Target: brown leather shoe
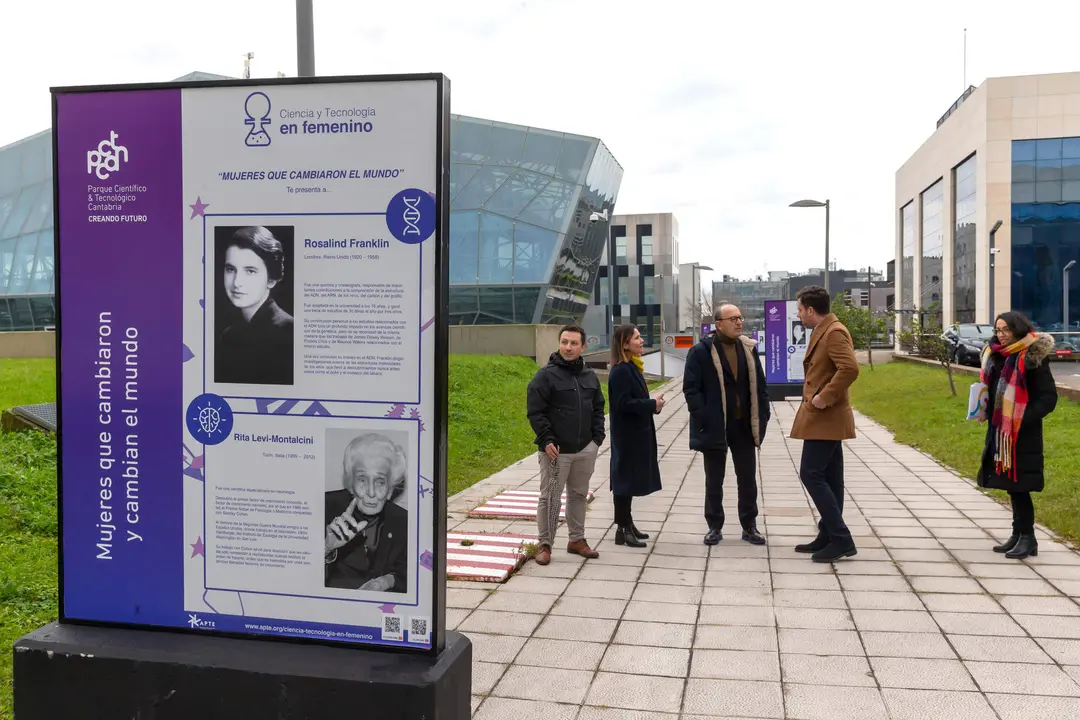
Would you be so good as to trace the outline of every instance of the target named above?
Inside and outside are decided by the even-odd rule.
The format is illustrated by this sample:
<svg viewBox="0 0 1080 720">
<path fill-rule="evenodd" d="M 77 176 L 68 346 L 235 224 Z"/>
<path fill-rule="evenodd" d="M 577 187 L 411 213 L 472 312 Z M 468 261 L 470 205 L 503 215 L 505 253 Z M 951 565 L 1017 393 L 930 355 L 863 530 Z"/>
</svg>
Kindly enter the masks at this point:
<svg viewBox="0 0 1080 720">
<path fill-rule="evenodd" d="M 551 555 L 550 547 L 546 545 L 542 545 L 535 556 L 535 560 L 538 565 L 546 566 L 550 563 Z"/>
<path fill-rule="evenodd" d="M 567 553 L 576 554 L 589 559 L 594 559 L 599 557 L 599 553 L 591 548 L 588 544 L 586 540 L 582 539 L 582 540 L 570 542 L 567 546 Z"/>
</svg>

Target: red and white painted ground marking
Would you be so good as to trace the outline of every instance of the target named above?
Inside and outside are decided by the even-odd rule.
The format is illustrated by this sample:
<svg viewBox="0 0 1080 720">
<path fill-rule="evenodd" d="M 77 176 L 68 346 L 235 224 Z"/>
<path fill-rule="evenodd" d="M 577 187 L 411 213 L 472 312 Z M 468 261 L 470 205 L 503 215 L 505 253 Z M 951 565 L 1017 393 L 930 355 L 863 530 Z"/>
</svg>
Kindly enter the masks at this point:
<svg viewBox="0 0 1080 720">
<path fill-rule="evenodd" d="M 524 546 L 528 543 L 535 543 L 537 538 L 521 535 L 494 534 L 482 533 L 459 533 L 449 532 L 447 536 L 447 569 L 448 579 L 503 583 L 525 562 L 527 556 Z M 462 546 L 462 541 L 472 542 Z"/>
<path fill-rule="evenodd" d="M 475 518 L 490 518 L 509 519 L 536 518 L 539 495 L 539 491 L 507 490 L 469 512 L 468 517 Z M 565 491 L 561 497 L 560 520 L 565 520 L 565 506 L 566 496 Z M 590 489 L 586 496 L 586 503 L 591 503 L 594 498 L 593 493 Z"/>
</svg>

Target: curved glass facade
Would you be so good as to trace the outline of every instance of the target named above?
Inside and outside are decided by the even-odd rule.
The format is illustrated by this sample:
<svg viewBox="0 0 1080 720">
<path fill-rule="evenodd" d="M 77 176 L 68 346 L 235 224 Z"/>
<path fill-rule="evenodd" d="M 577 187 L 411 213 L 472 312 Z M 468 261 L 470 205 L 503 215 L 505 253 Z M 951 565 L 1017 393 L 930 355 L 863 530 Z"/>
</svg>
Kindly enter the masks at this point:
<svg viewBox="0 0 1080 720">
<path fill-rule="evenodd" d="M 1035 140 L 1019 140 L 1012 143 L 1011 307 L 1027 315 L 1042 330 L 1059 332 L 1065 329 L 1064 282 L 1069 282 L 1069 330 L 1076 331 L 1080 318 L 1080 137 Z M 1066 276 L 1064 269 L 1072 260 L 1079 261 Z"/>
<path fill-rule="evenodd" d="M 623 170 L 599 139 L 455 115 L 451 132 L 450 323 L 455 324 L 520 324 L 581 322 L 589 304 L 608 232 L 609 222 L 590 223 L 591 214 L 607 210 L 612 217 Z"/>
<path fill-rule="evenodd" d="M 52 156 L 52 138 L 49 130 L 0 149 L 0 331 L 52 329 L 55 322 L 54 306 Z"/>
<path fill-rule="evenodd" d="M 453 115 L 451 135 L 450 322 L 454 324 L 548 323 L 581 322 L 591 299 L 601 255 L 608 236 L 609 222 L 590 223 L 591 214 L 606 210 L 611 218 L 624 170 L 599 139 Z M 52 133 L 46 131 L 0 149 L 0 331 L 50 329 L 55 324 L 53 254 Z"/>
</svg>

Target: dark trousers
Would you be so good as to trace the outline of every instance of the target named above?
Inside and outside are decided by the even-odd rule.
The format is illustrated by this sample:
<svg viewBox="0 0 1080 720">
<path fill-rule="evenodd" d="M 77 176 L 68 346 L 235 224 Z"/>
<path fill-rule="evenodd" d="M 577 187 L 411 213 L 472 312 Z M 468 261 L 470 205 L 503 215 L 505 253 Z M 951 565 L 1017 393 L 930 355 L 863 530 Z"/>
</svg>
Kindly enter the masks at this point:
<svg viewBox="0 0 1080 720">
<path fill-rule="evenodd" d="M 1031 493 L 1027 492 L 1009 492 L 1013 514 L 1013 528 L 1014 532 L 1025 534 L 1034 534 L 1035 513 Z"/>
<path fill-rule="evenodd" d="M 853 545 L 852 536 L 843 519 L 844 483 L 843 446 L 840 440 L 805 440 L 803 444 L 800 471 L 801 481 L 812 499 L 820 515 L 819 534 L 828 537 L 830 541 L 845 546 Z"/>
<path fill-rule="evenodd" d="M 723 486 L 725 478 L 727 454 L 730 450 L 736 473 L 738 496 L 738 512 L 741 525 L 745 529 L 756 526 L 756 519 L 758 515 L 756 473 L 756 452 L 751 429 L 746 425 L 737 422 L 730 424 L 726 431 L 728 448 L 724 450 L 703 452 L 706 480 L 705 517 L 710 530 L 721 531 L 725 521 L 725 514 L 723 506 Z"/>
<path fill-rule="evenodd" d="M 630 528 L 633 524 L 631 508 L 632 504 L 632 496 L 613 495 L 615 522 L 616 526 L 620 528 Z"/>
</svg>

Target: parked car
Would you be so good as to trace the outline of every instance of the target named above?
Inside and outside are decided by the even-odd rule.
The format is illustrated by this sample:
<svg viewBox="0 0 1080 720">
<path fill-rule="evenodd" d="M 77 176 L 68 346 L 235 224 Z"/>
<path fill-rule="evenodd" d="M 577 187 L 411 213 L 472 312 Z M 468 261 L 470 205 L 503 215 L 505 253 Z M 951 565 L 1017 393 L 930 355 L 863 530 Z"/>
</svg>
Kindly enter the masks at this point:
<svg viewBox="0 0 1080 720">
<path fill-rule="evenodd" d="M 949 347 L 954 363 L 978 367 L 980 362 L 980 354 L 993 335 L 993 326 L 985 324 L 961 323 L 952 326 L 945 331 L 942 336 Z"/>
</svg>

